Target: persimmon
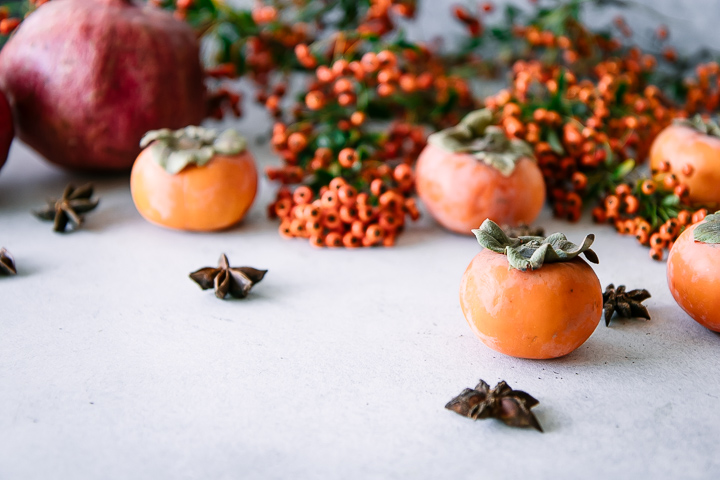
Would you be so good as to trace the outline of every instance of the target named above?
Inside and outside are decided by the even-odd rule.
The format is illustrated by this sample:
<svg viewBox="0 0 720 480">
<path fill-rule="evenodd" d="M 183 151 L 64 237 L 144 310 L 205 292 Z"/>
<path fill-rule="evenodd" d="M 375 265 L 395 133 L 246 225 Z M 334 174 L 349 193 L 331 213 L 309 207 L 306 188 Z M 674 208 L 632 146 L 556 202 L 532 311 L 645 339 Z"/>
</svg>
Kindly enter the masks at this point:
<svg viewBox="0 0 720 480">
<path fill-rule="evenodd" d="M 674 188 L 673 180 L 678 181 L 687 187 L 687 202 L 695 204 L 703 204 L 720 205 L 720 191 L 717 187 L 720 182 L 720 128 L 712 122 L 704 122 L 700 117 L 690 120 L 679 121 L 665 128 L 653 142 L 650 152 L 650 166 L 656 172 L 656 179 L 662 179 L 670 188 Z"/>
<path fill-rule="evenodd" d="M 557 233 L 546 238 L 538 237 L 509 238 L 492 220 L 486 220 L 479 229 L 473 231 L 483 249 L 471 262 L 464 273 L 460 287 L 460 302 L 462 310 L 472 330 L 488 347 L 510 356 L 533 359 L 547 359 L 563 356 L 575 350 L 587 340 L 599 323 L 603 309 L 602 289 L 595 272 L 579 255 L 583 253 L 589 262 L 598 263 L 597 255 L 590 249 L 594 235 L 587 235 L 581 247 L 569 242 L 563 234 Z"/>
<path fill-rule="evenodd" d="M 178 131 L 162 130 L 147 132 L 140 146 L 145 147 L 136 160 L 131 173 L 131 192 L 136 208 L 146 220 L 165 227 L 193 231 L 213 231 L 227 228 L 239 222 L 249 209 L 255 197 L 258 179 L 254 159 L 246 149 L 245 139 L 231 129 L 217 135 L 214 131 L 198 127 L 187 127 Z"/>
<path fill-rule="evenodd" d="M 717 289 L 720 284 L 720 212 L 706 217 L 703 222 L 688 227 L 678 238 L 671 249 L 667 263 L 667 277 L 670 290 L 678 305 L 696 321 L 710 330 L 720 332 L 720 296 Z"/>
<path fill-rule="evenodd" d="M 427 207 L 431 215 L 444 227 L 454 232 L 468 234 L 485 219 L 489 218 L 498 223 L 513 226 L 524 223 L 529 224 L 534 221 L 541 210 L 545 200 L 545 185 L 542 173 L 534 160 L 532 150 L 521 140 L 507 138 L 500 128 L 494 125 L 494 119 L 490 110 L 479 110 L 468 115 L 456 126 L 431 135 L 428 139 L 428 144 L 419 157 L 416 169 L 416 182 L 418 194 Z"/>
</svg>

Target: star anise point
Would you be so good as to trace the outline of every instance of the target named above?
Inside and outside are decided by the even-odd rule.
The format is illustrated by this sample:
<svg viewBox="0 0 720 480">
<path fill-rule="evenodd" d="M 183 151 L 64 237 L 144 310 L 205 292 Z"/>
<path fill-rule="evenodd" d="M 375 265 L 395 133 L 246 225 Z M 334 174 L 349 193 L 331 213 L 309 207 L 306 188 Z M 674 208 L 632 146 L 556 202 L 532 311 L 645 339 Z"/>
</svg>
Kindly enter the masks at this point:
<svg viewBox="0 0 720 480">
<path fill-rule="evenodd" d="M 78 228 L 82 225 L 84 218 L 84 214 L 96 208 L 100 200 L 92 198 L 94 190 L 92 184 L 87 184 L 77 188 L 71 185 L 66 186 L 61 197 L 57 199 L 51 198 L 46 200 L 47 205 L 43 209 L 39 210 L 33 211 L 34 215 L 43 220 L 54 222 L 53 229 L 56 232 L 66 232 L 68 224 L 72 225 L 72 231 Z"/>
<path fill-rule="evenodd" d="M 263 279 L 268 270 L 261 270 L 250 267 L 231 267 L 226 255 L 222 254 L 218 262 L 218 267 L 205 267 L 193 272 L 189 275 L 191 279 L 197 283 L 204 290 L 214 288 L 215 296 L 220 299 L 226 298 L 228 294 L 235 298 L 246 298 L 252 287 Z"/>
<path fill-rule="evenodd" d="M 523 391 L 514 390 L 504 381 L 499 382 L 492 390 L 485 381 L 481 380 L 474 389 L 466 388 L 461 393 L 446 404 L 445 408 L 474 420 L 490 418 L 497 418 L 509 426 L 518 427 L 528 427 L 543 432 L 541 425 L 531 410 L 535 406 L 539 403 L 535 398 Z"/>
<path fill-rule="evenodd" d="M 641 304 L 644 300 L 651 298 L 651 294 L 645 289 L 639 289 L 627 291 L 625 286 L 621 285 L 616 288 L 613 284 L 609 284 L 606 288 L 603 294 L 603 309 L 606 326 L 609 326 L 612 318 L 615 313 L 622 318 L 642 318 L 650 320 L 650 315 L 646 306 Z"/>
<path fill-rule="evenodd" d="M 9 276 L 16 275 L 17 272 L 13 256 L 8 252 L 6 248 L 2 247 L 0 250 L 0 275 L 5 275 Z"/>
</svg>

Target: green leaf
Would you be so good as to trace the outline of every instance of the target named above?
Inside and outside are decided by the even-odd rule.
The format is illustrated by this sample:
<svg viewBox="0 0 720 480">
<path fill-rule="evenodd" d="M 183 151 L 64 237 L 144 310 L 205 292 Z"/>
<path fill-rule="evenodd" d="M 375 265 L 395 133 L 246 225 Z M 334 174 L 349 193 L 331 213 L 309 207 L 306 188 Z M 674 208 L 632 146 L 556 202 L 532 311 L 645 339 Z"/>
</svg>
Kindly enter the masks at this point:
<svg viewBox="0 0 720 480">
<path fill-rule="evenodd" d="M 559 155 L 564 155 L 565 151 L 562 144 L 559 136 L 554 129 L 550 129 L 547 134 L 547 139 L 548 143 L 553 151 Z"/>
<path fill-rule="evenodd" d="M 667 196 L 661 200 L 661 205 L 666 206 L 675 206 L 679 204 L 680 202 L 680 198 L 675 194 Z"/>
<path fill-rule="evenodd" d="M 720 212 L 716 212 L 715 214 L 709 215 L 705 218 L 705 221 L 696 227 L 693 233 L 694 241 L 709 244 L 720 244 Z"/>
<path fill-rule="evenodd" d="M 570 261 L 582 254 L 592 263 L 598 263 L 598 258 L 595 252 L 590 248 L 594 240 L 594 234 L 587 235 L 580 246 L 568 241 L 565 235 L 561 233 L 556 233 L 546 238 L 540 237 L 529 237 L 509 238 L 499 226 L 487 218 L 479 229 L 473 230 L 479 244 L 485 248 L 500 254 L 505 254 L 508 258 L 509 267 L 523 271 L 540 269 L 544 263 L 564 262 Z"/>
<path fill-rule="evenodd" d="M 635 160 L 631 159 L 626 160 L 618 166 L 613 173 L 613 177 L 615 180 L 619 180 L 623 179 L 630 173 L 634 170 L 635 166 Z"/>
</svg>

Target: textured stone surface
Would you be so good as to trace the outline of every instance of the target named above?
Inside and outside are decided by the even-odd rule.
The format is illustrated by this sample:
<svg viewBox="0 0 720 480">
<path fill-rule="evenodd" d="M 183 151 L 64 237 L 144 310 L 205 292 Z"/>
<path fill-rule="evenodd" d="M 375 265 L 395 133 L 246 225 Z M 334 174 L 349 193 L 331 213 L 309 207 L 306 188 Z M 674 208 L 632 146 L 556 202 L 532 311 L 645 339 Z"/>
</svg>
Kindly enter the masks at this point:
<svg viewBox="0 0 720 480">
<path fill-rule="evenodd" d="M 584 221 L 575 226 L 540 217 L 549 232 L 561 229 L 578 242 L 588 230 L 598 233 L 595 248 L 602 262 L 595 268 L 602 282 L 649 288 L 652 322 L 614 320 L 610 329 L 601 324 L 585 345 L 567 357 L 552 361 L 519 360 L 494 353 L 473 336 L 460 311 L 457 290 L 462 273 L 479 248 L 474 238 L 447 234 L 427 218 L 409 227 L 396 248 L 365 250 L 316 250 L 303 241 L 283 241 L 263 212 L 272 187 L 261 184 L 261 197 L 243 225 L 220 234 L 192 234 L 164 230 L 143 221 L 132 205 L 125 177 L 96 181 L 101 203 L 82 231 L 60 236 L 28 213 L 71 180 L 79 184 L 87 179 L 53 169 L 16 143 L 0 178 L 0 243 L 15 255 L 19 276 L 0 280 L 0 478 L 6 479 L 415 478 L 718 478 L 720 336 L 697 325 L 674 304 L 666 285 L 664 264 L 651 261 L 635 241 Z M 481 377 L 493 385 L 500 379 L 535 396 L 541 403 L 534 410 L 547 433 L 510 429 L 495 421 L 472 422 L 442 408 L 447 401 Z M 268 274 L 246 300 L 222 301 L 199 289 L 186 275 L 201 266 L 213 265 L 222 251 L 236 264 L 270 269 Z M 272 160 L 268 153 L 251 145 L 263 163 Z"/>
</svg>

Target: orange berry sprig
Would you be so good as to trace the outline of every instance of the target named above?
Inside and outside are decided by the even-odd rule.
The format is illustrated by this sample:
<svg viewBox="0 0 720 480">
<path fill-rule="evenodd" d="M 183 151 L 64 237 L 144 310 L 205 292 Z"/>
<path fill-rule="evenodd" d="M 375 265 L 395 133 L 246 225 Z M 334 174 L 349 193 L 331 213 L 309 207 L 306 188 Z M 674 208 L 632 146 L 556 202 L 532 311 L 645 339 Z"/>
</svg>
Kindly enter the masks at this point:
<svg viewBox="0 0 720 480">
<path fill-rule="evenodd" d="M 623 73 L 623 60 L 615 59 L 596 65 L 592 77 L 579 78 L 567 67 L 547 66 L 538 61 L 517 61 L 513 67 L 513 79 L 510 88 L 486 99 L 486 106 L 498 112 L 504 129 L 509 136 L 527 141 L 533 148 L 544 176 L 555 214 L 573 221 L 579 219 L 583 203 L 600 198 L 610 188 L 635 168 L 634 158 L 644 159 L 655 136 L 670 122 L 673 113 L 655 87 L 646 86 L 636 77 Z"/>
<path fill-rule="evenodd" d="M 684 202 L 688 191 L 686 186 L 667 179 L 672 177 L 667 176 L 660 180 L 640 179 L 633 185 L 621 182 L 592 212 L 594 220 L 598 223 L 611 223 L 621 235 L 634 235 L 639 243 L 650 248 L 650 257 L 656 260 L 663 260 L 666 250 L 670 250 L 677 237 L 689 226 L 703 220 L 708 213 L 707 208 L 694 208 Z"/>
<path fill-rule="evenodd" d="M 406 216 L 416 220 L 420 213 L 412 196 L 414 189 L 414 176 L 410 164 L 387 156 L 387 150 L 406 148 L 389 146 L 411 143 L 410 149 L 421 150 L 425 140 L 422 128 L 401 124 L 393 124 L 387 134 L 368 133 L 356 126 L 345 133 L 332 124 L 316 125 L 309 122 L 300 122 L 289 126 L 279 123 L 273 129 L 272 144 L 284 160 L 284 167 L 267 169 L 268 177 L 283 184 L 268 212 L 271 217 L 280 219 L 280 234 L 287 238 L 307 238 L 312 245 L 319 247 L 366 247 L 379 245 L 392 246 L 404 228 Z"/>
</svg>

